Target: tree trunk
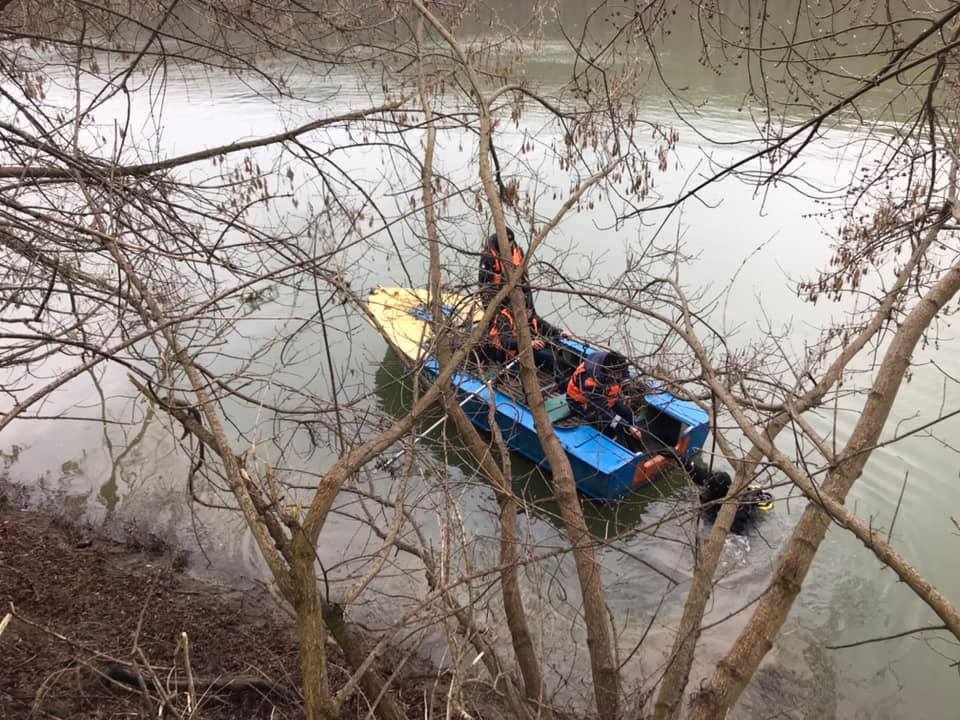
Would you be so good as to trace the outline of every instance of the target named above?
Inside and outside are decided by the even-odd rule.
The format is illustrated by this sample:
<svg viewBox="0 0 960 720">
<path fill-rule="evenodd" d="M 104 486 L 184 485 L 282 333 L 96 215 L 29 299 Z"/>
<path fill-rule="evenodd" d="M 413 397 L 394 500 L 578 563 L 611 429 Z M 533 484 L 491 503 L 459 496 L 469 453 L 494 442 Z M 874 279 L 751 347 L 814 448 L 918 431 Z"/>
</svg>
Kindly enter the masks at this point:
<svg viewBox="0 0 960 720">
<path fill-rule="evenodd" d="M 521 377 L 525 395 L 537 429 L 539 439 L 550 467 L 564 524 L 571 546 L 580 585 L 597 712 L 601 718 L 612 720 L 619 716 L 619 678 L 614 656 L 608 611 L 603 591 L 599 563 L 593 551 L 593 544 L 581 508 L 571 465 L 554 431 L 544 401 L 533 356 L 532 343 L 524 295 L 520 289 L 514 287 L 510 298 L 519 338 Z M 500 256 L 510 257 L 504 214 L 493 178 L 489 157 L 491 135 L 488 111 L 483 107 L 480 122 L 480 172 L 500 240 Z M 512 270 L 511 263 L 504 263 L 509 278 Z"/>
<path fill-rule="evenodd" d="M 500 512 L 499 516 L 501 529 L 500 548 L 500 561 L 505 566 L 501 576 L 501 589 L 506 619 L 513 646 L 522 675 L 527 699 L 543 709 L 542 714 L 550 716 L 545 704 L 545 692 L 539 660 L 536 653 L 528 624 L 519 583 L 519 572 L 516 564 L 519 558 L 519 535 L 517 517 L 518 507 L 506 476 L 501 473 L 500 478 L 493 480 Z"/>
<path fill-rule="evenodd" d="M 536 654 L 530 631 L 519 585 L 519 575 L 517 567 L 519 540 L 517 517 L 518 507 L 508 478 L 492 458 L 489 447 L 484 444 L 480 436 L 454 398 L 450 397 L 447 403 L 448 411 L 461 435 L 465 439 L 469 451 L 493 485 L 500 510 L 500 561 L 504 568 L 501 573 L 501 590 L 504 610 L 512 644 L 524 682 L 525 695 L 529 701 L 544 709 L 540 715 L 550 715 L 544 708 L 545 694 L 539 660 Z"/>
<path fill-rule="evenodd" d="M 303 676 L 304 710 L 306 720 L 333 720 L 337 715 L 330 701 L 326 662 L 326 631 L 323 620 L 322 603 L 317 587 L 315 567 L 315 554 L 312 546 L 302 530 L 296 530 L 292 543 L 291 571 L 294 585 L 292 603 L 295 612 L 300 650 L 300 663 Z"/>
<path fill-rule="evenodd" d="M 663 677 L 654 710 L 654 720 L 672 720 L 678 716 L 700 634 L 700 627 L 722 550 L 736 511 L 736 505 L 726 503 L 719 512 L 702 553 L 697 560 L 693 579 L 669 661 Z M 821 401 L 839 380 L 845 367 L 884 326 L 891 311 L 918 264 L 935 237 L 935 233 L 929 233 L 913 252 L 911 258 L 900 271 L 894 284 L 884 297 L 870 321 L 845 347 L 816 384 L 792 404 L 792 414 L 801 414 Z M 746 487 L 754 476 L 756 464 L 763 459 L 764 451 L 759 442 L 754 443 L 745 459 L 736 462 L 733 453 L 719 437 L 724 454 L 735 465 L 736 475 L 729 494 L 735 495 Z M 791 420 L 791 412 L 783 410 L 768 422 L 759 440 L 772 444 Z M 708 364 L 703 364 L 704 372 L 716 393 L 725 394 Z M 708 359 L 702 349 L 695 347 L 702 363 L 707 363 Z M 724 405 L 729 406 L 734 400 L 724 398 Z M 692 337 L 692 328 L 688 325 L 685 331 Z"/>
<path fill-rule="evenodd" d="M 713 588 L 713 581 L 722 551 L 737 510 L 736 503 L 724 503 L 720 510 L 701 553 L 696 555 L 694 574 L 668 664 L 661 682 L 654 709 L 654 720 L 674 720 L 679 714 L 700 633 L 702 619 Z M 734 496 L 748 486 L 752 479 L 756 464 L 762 457 L 762 453 L 755 450 L 756 460 L 736 473 L 729 495 Z"/>
<path fill-rule="evenodd" d="M 580 583 L 596 704 L 599 715 L 605 720 L 615 720 L 619 714 L 619 680 L 614 655 L 607 608 L 602 587 L 599 567 L 579 502 L 571 466 L 553 430 L 538 383 L 533 357 L 523 292 L 514 285 L 510 297 L 518 329 L 521 360 L 521 377 L 529 406 L 534 418 L 540 441 L 553 475 L 561 509 L 561 513 L 572 549 Z M 479 174 L 499 238 L 501 255 L 508 259 L 511 255 L 506 233 L 506 222 L 490 159 L 492 131 L 489 99 L 484 92 L 484 87 L 462 46 L 438 18 L 430 12 L 421 0 L 411 0 L 418 11 L 445 40 L 461 62 L 477 100 L 479 115 Z M 564 205 L 560 213 L 542 229 L 540 237 L 556 224 L 562 214 L 584 189 L 611 171 L 612 165 L 589 179 Z M 504 264 L 508 281 L 512 280 L 514 269 L 511 262 Z M 532 242 L 527 260 L 534 249 Z"/>
<path fill-rule="evenodd" d="M 352 671 L 356 672 L 361 669 L 366 658 L 358 642 L 354 637 L 344 618 L 342 606 L 323 602 L 323 620 L 331 635 L 335 639 Z M 406 720 L 406 714 L 396 701 L 378 672 L 371 667 L 361 674 L 360 685 L 375 713 L 382 720 Z"/>
<path fill-rule="evenodd" d="M 768 591 L 763 595 L 751 620 L 727 655 L 718 665 L 707 688 L 694 699 L 690 720 L 711 720 L 724 717 L 738 698 L 768 651 L 789 613 L 831 520 L 830 515 L 812 502 L 806 508 L 781 558 Z M 935 316 L 960 289 L 960 265 L 954 265 L 919 301 L 898 329 L 885 355 L 860 418 L 838 462 L 830 472 L 819 491 L 841 504 L 861 473 L 882 431 L 917 344 Z"/>
<path fill-rule="evenodd" d="M 500 510 L 500 560 L 504 568 L 501 573 L 501 590 L 505 614 L 512 644 L 523 679 L 526 698 L 537 706 L 540 717 L 550 717 L 551 713 L 545 704 L 545 694 L 539 660 L 536 654 L 528 624 L 520 590 L 517 566 L 519 539 L 517 516 L 517 504 L 507 478 L 494 461 L 487 447 L 453 396 L 445 396 L 447 410 L 465 441 L 468 449 L 484 473 L 492 481 Z"/>
<path fill-rule="evenodd" d="M 518 541 L 517 509 L 508 478 L 494 460 L 479 434 L 455 399 L 448 381 L 442 388 L 445 410 L 452 418 L 474 459 L 493 484 L 500 509 L 501 555 L 500 561 L 504 568 L 501 574 L 501 588 L 506 619 L 518 664 L 523 675 L 526 698 L 542 708 L 545 698 L 540 665 L 533 647 L 520 591 L 516 565 Z M 451 354 L 444 326 L 439 320 L 444 317 L 442 312 L 440 258 L 433 188 L 433 165 L 436 131 L 422 64 L 422 39 L 424 19 L 422 15 L 417 25 L 418 69 L 417 77 L 418 89 L 427 127 L 425 154 L 421 172 L 421 185 L 430 257 L 430 286 L 434 323 L 433 327 L 435 347 L 442 365 L 450 362 Z M 543 709 L 540 715 L 550 717 L 549 709 Z M 507 692 L 508 702 L 513 693 Z M 501 680 L 494 677 L 495 684 Z"/>
</svg>

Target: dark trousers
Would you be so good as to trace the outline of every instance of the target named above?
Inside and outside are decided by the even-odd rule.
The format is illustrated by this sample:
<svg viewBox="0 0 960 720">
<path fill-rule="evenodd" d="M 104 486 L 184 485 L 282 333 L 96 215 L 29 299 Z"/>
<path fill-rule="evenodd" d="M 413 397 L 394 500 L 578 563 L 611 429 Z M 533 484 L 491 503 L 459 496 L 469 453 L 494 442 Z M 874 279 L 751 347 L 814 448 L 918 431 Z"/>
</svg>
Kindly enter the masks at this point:
<svg viewBox="0 0 960 720">
<path fill-rule="evenodd" d="M 537 368 L 546 374 L 555 375 L 556 368 L 557 364 L 554 352 L 550 348 L 545 348 L 539 351 L 534 351 L 534 362 Z M 500 349 L 493 346 L 487 345 L 482 348 L 480 352 L 481 356 L 486 360 L 493 363 L 503 364 L 508 362 L 516 357 L 515 354 L 512 359 L 507 353 Z"/>
<path fill-rule="evenodd" d="M 555 375 L 557 366 L 556 357 L 553 351 L 548 346 L 542 350 L 534 351 L 534 362 L 537 368 L 543 372 L 550 375 Z"/>
<path fill-rule="evenodd" d="M 482 345 L 478 347 L 478 354 L 483 361 L 493 363 L 500 364 L 508 362 L 507 354 L 503 351 L 491 345 Z"/>
<path fill-rule="evenodd" d="M 589 403 L 585 409 L 581 404 L 567 400 L 574 413 L 584 418 L 589 424 L 593 425 L 606 435 L 626 445 L 634 443 L 635 439 L 628 431 L 629 427 L 635 424 L 634 414 L 630 407 L 620 401 L 616 402 L 612 408 L 598 408 Z"/>
</svg>

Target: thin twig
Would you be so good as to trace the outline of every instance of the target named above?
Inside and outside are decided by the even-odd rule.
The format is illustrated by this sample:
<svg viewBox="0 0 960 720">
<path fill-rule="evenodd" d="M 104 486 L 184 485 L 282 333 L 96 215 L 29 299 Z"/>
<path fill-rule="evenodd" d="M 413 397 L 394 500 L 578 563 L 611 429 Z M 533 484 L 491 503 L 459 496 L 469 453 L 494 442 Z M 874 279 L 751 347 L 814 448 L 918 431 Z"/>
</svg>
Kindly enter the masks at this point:
<svg viewBox="0 0 960 720">
<path fill-rule="evenodd" d="M 188 710 L 192 716 L 196 708 L 196 698 L 195 685 L 191 662 L 190 651 L 190 644 L 188 635 L 185 631 L 180 633 L 184 651 L 184 664 L 187 677 L 188 687 Z"/>
<path fill-rule="evenodd" d="M 909 469 L 905 473 L 905 474 L 893 516 L 888 531 L 886 541 L 890 543 L 894 527 L 901 505 L 909 475 Z"/>
<path fill-rule="evenodd" d="M 947 625 L 940 624 L 940 625 L 920 627 L 885 636 L 877 637 L 840 645 L 826 645 L 826 649 L 836 650 L 857 647 L 863 645 L 881 642 L 898 638 L 921 632 L 947 630 Z"/>
</svg>

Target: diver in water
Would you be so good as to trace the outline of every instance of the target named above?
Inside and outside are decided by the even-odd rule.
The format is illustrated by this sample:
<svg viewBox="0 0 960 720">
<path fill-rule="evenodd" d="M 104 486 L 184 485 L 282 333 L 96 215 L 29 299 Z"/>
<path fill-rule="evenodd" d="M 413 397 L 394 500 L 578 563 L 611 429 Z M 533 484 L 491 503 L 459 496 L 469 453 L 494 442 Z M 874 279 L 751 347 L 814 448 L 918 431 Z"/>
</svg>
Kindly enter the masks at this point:
<svg viewBox="0 0 960 720">
<path fill-rule="evenodd" d="M 711 472 L 694 464 L 690 461 L 685 461 L 683 466 L 695 484 L 701 488 L 700 499 L 705 517 L 711 522 L 715 520 L 722 504 L 722 500 L 726 497 L 731 485 L 731 479 L 728 473 L 721 471 Z M 770 493 L 756 487 L 748 487 L 737 499 L 738 507 L 730 530 L 739 535 L 746 534 L 750 526 L 759 522 L 759 513 L 770 512 L 773 508 L 773 498 Z"/>
</svg>

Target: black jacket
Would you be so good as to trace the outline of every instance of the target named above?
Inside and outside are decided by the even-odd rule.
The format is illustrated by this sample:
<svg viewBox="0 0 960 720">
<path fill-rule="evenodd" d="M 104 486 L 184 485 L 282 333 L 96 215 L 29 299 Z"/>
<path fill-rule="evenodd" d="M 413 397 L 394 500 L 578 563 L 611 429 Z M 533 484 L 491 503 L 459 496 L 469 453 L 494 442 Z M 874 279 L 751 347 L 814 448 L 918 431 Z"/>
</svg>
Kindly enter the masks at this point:
<svg viewBox="0 0 960 720">
<path fill-rule="evenodd" d="M 488 304 L 502 287 L 502 283 L 506 281 L 506 275 L 503 268 L 505 264 L 500 257 L 497 235 L 495 234 L 487 238 L 481 255 L 478 279 L 479 293 L 484 302 Z M 525 274 L 520 283 L 520 286 L 527 301 L 528 308 L 533 308 L 532 295 L 528 282 L 528 278 Z M 522 262 L 524 255 L 524 250 L 514 243 L 513 246 Z M 507 261 L 513 266 L 518 258 L 511 258 Z"/>
<path fill-rule="evenodd" d="M 494 320 L 490 334 L 495 346 L 511 354 L 518 352 L 519 348 L 519 338 L 513 313 L 509 307 L 501 307 L 500 311 Z M 561 335 L 562 330 L 541 318 L 532 310 L 528 306 L 527 311 L 531 334 L 536 338 L 554 339 Z"/>
</svg>

